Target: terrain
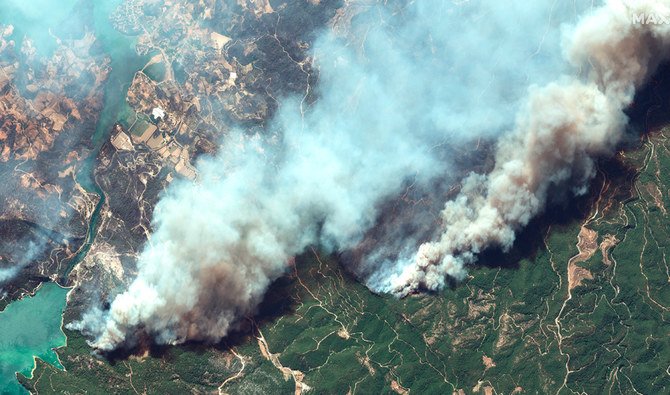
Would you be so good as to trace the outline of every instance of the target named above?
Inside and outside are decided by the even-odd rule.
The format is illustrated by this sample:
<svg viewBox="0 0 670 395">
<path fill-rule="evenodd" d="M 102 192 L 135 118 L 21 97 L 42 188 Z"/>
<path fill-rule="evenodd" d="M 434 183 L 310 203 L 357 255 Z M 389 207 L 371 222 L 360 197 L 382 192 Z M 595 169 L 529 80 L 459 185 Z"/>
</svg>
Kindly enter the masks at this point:
<svg viewBox="0 0 670 395">
<path fill-rule="evenodd" d="M 0 192 L 0 232 L 2 239 L 0 246 L 0 267 L 9 278 L 18 275 L 19 279 L 3 286 L 0 307 L 34 288 L 44 280 L 54 280 L 68 271 L 68 263 L 83 245 L 91 215 L 98 200 L 96 195 L 86 190 L 76 179 L 77 173 L 85 166 L 82 162 L 91 152 L 91 142 L 84 137 L 94 129 L 103 103 L 103 86 L 109 71 L 109 58 L 95 50 L 95 36 L 87 33 L 80 38 L 56 40 L 52 54 L 38 53 L 29 37 L 20 42 L 13 25 L 1 25 L 0 30 L 0 120 L 0 172 L 3 182 Z"/>
<path fill-rule="evenodd" d="M 522 394 L 527 393 L 667 393 L 670 389 L 670 271 L 667 255 L 670 235 L 670 131 L 664 81 L 670 73 L 664 70 L 630 115 L 636 122 L 615 156 L 598 162 L 598 174 L 586 195 L 567 202 L 556 202 L 520 234 L 511 252 L 487 250 L 465 280 L 436 293 L 416 293 L 402 299 L 370 292 L 347 268 L 348 256 L 327 254 L 315 246 L 292 262 L 286 275 L 273 283 L 257 313 L 244 318 L 236 332 L 217 344 L 188 343 L 176 346 L 158 346 L 147 337 L 135 348 L 104 355 L 93 354 L 84 334 L 62 327 L 68 343 L 55 351 L 62 368 L 38 359 L 31 376 L 17 375 L 21 384 L 32 393 L 217 393 L 221 394 L 386 393 Z M 63 318 L 64 325 L 80 318 L 91 304 L 105 304 L 135 277 L 137 257 L 151 234 L 151 220 L 156 201 L 171 183 L 197 180 L 197 158 L 216 152 L 219 143 L 233 129 L 269 134 L 270 120 L 285 96 L 297 96 L 304 111 L 317 99 L 318 70 L 314 70 L 308 47 L 319 29 L 329 28 L 346 35 L 348 23 L 361 12 L 376 12 L 365 4 L 331 1 L 126 0 L 109 9 L 83 8 L 92 15 L 103 14 L 124 45 L 103 41 L 100 25 L 74 38 L 58 41 L 52 53 L 32 53 L 29 40 L 19 49 L 9 26 L 0 26 L 0 96 L 0 174 L 5 185 L 0 188 L 0 268 L 19 267 L 16 276 L 2 286 L 1 308 L 35 291 L 40 283 L 52 281 L 71 288 Z M 469 155 L 489 156 L 487 141 L 482 141 Z M 415 205 L 410 189 L 397 204 Z"/>
<path fill-rule="evenodd" d="M 614 160 L 602 163 L 593 194 L 542 217 L 523 233 L 518 247 L 509 254 L 489 253 L 482 266 L 472 270 L 468 279 L 439 294 L 415 295 L 401 300 L 372 294 L 341 268 L 336 257 L 322 255 L 316 249 L 296 259 L 290 274 L 273 285 L 257 316 L 248 318 L 242 331 L 215 347 L 197 344 L 174 347 L 144 346 L 130 354 L 115 355 L 108 361 L 92 356 L 81 334 L 67 331 L 68 346 L 58 351 L 65 372 L 40 361 L 32 379 L 21 379 L 27 387 L 38 393 L 58 392 L 85 393 L 104 386 L 114 393 L 172 393 L 190 389 L 200 392 L 241 393 L 302 393 L 312 388 L 315 393 L 499 393 L 664 393 L 669 389 L 670 378 L 665 371 L 669 359 L 668 320 L 670 297 L 667 259 L 670 147 L 670 129 L 659 130 L 642 137 L 639 146 L 621 151 Z"/>
</svg>

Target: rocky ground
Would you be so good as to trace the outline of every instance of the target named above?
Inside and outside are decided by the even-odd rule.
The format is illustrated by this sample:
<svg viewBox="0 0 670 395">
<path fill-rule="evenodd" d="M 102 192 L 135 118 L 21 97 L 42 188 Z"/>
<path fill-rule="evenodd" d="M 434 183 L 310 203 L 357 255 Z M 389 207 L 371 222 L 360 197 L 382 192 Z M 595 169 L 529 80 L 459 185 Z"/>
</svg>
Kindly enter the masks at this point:
<svg viewBox="0 0 670 395">
<path fill-rule="evenodd" d="M 490 250 L 466 280 L 438 294 L 419 294 L 402 300 L 372 294 L 342 267 L 353 256 L 327 256 L 315 249 L 296 259 L 290 274 L 274 283 L 257 315 L 246 318 L 239 332 L 217 345 L 189 344 L 176 347 L 157 347 L 148 342 L 137 349 L 103 358 L 93 355 L 81 334 L 65 330 L 69 344 L 58 351 L 64 372 L 39 361 L 33 377 L 20 380 L 34 392 L 96 393 L 101 387 L 112 393 L 411 393 L 603 393 L 666 393 L 670 387 L 668 343 L 669 271 L 666 256 L 670 199 L 670 128 L 642 126 L 647 134 L 632 137 L 615 158 L 599 163 L 599 175 L 587 196 L 551 210 L 524 230 L 511 254 Z M 309 44 L 319 28 L 332 28 L 346 36 L 349 20 L 369 8 L 363 3 L 316 1 L 127 0 L 111 17 L 119 30 L 137 38 L 137 51 L 149 62 L 135 73 L 126 98 L 129 110 L 120 112 L 91 169 L 104 198 L 90 250 L 65 281 L 75 286 L 68 299 L 65 322 L 78 318 L 90 303 L 104 304 L 134 276 L 136 258 L 150 233 L 152 210 L 161 192 L 172 182 L 198 182 L 194 167 L 199 156 L 212 153 L 231 128 L 271 133 L 269 122 L 283 96 L 295 95 L 306 110 L 317 97 L 318 74 L 309 57 Z M 73 177 L 89 146 L 76 143 L 79 130 L 94 127 L 107 63 L 103 55 L 86 61 L 89 35 L 56 51 L 53 59 L 39 63 L 78 71 L 58 73 L 65 81 L 49 84 L 41 80 L 52 74 L 21 72 L 12 60 L 0 64 L 0 106 L 17 109 L 2 111 L 0 142 L 10 152 L 0 169 L 14 184 L 1 190 L 0 234 L 25 234 L 43 243 L 46 254 L 6 287 L 5 301 L 40 281 L 63 275 L 63 264 L 82 244 L 98 198 L 78 185 Z M 423 200 L 410 191 L 391 206 L 396 216 L 415 215 Z M 489 149 L 483 141 L 468 154 L 485 164 Z M 68 78 L 85 78 L 87 91 L 66 89 Z M 1 259 L 9 260 L 13 246 L 7 243 Z M 5 33 L 2 50 L 12 49 Z M 45 91 L 30 92 L 31 82 Z"/>
<path fill-rule="evenodd" d="M 34 289 L 43 279 L 56 279 L 66 271 L 68 261 L 82 245 L 97 197 L 84 189 L 75 178 L 91 148 L 88 137 L 94 129 L 102 106 L 103 87 L 108 71 L 108 61 L 104 54 L 95 54 L 95 38 L 89 33 L 80 38 L 57 41 L 54 53 L 47 57 L 37 53 L 29 38 L 18 44 L 12 25 L 0 27 L 0 175 L 4 183 L 0 186 L 0 270 L 7 277 L 1 286 L 2 291 L 1 308 L 10 300 Z"/>
</svg>

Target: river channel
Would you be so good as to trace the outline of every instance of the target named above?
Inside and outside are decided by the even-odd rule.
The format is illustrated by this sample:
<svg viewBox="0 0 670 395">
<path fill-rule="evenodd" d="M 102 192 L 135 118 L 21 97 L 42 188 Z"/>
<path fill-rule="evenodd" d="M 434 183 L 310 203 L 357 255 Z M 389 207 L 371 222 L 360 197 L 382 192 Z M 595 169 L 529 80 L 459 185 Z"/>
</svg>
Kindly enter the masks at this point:
<svg viewBox="0 0 670 395">
<path fill-rule="evenodd" d="M 34 357 L 39 358 L 61 369 L 62 367 L 53 349 L 64 346 L 67 340 L 62 330 L 62 316 L 66 303 L 68 289 L 54 283 L 45 283 L 40 286 L 34 295 L 11 303 L 0 315 L 0 394 L 24 394 L 28 392 L 16 381 L 15 372 L 30 375 L 34 365 Z M 75 256 L 67 262 L 67 269 L 60 281 L 64 283 L 71 270 L 86 256 L 95 238 L 101 210 L 105 203 L 105 195 L 95 181 L 93 172 L 99 151 L 108 138 L 114 124 L 128 108 L 125 98 L 135 72 L 143 67 L 149 57 L 139 57 L 135 51 L 136 39 L 119 33 L 112 25 L 109 16 L 122 0 L 94 1 L 93 30 L 103 50 L 111 59 L 111 70 L 105 88 L 104 105 L 95 129 L 91 133 L 92 149 L 89 156 L 80 164 L 76 177 L 78 183 L 89 192 L 98 195 L 99 200 L 90 219 L 86 240 Z M 49 0 L 14 1 L 0 0 L 0 24 L 12 24 L 15 28 L 13 38 L 19 41 L 26 36 L 31 37 L 41 55 L 49 56 L 55 48 L 52 30 L 58 30 L 57 21 L 64 22 L 74 9 L 78 0 L 63 0 L 56 2 Z"/>
</svg>

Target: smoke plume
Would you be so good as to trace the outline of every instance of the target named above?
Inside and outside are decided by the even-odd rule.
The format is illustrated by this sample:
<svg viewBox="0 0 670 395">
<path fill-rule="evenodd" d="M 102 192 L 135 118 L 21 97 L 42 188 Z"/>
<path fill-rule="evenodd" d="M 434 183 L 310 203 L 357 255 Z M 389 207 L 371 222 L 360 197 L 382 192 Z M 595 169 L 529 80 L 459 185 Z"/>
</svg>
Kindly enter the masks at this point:
<svg viewBox="0 0 670 395">
<path fill-rule="evenodd" d="M 525 225 L 546 206 L 549 190 L 569 187 L 575 195 L 583 194 L 595 173 L 594 157 L 610 153 L 619 141 L 627 120 L 622 111 L 631 104 L 636 89 L 646 82 L 662 60 L 667 59 L 670 41 L 670 27 L 666 24 L 633 23 L 633 16 L 667 15 L 670 10 L 666 1 L 645 1 L 625 2 L 612 0 L 583 19 L 570 34 L 565 45 L 565 56 L 572 65 L 585 71 L 586 78 L 565 78 L 548 86 L 530 88 L 527 103 L 517 117 L 515 129 L 498 143 L 495 169 L 488 175 L 472 174 L 463 181 L 462 191 L 457 198 L 446 203 L 442 216 L 443 231 L 436 241 L 422 244 L 415 256 L 407 263 L 400 263 L 403 272 L 390 278 L 383 290 L 403 295 L 423 287 L 439 290 L 444 284 L 445 275 L 461 278 L 465 273 L 464 265 L 475 262 L 478 252 L 493 245 L 509 249 L 513 244 L 516 231 Z"/>
<path fill-rule="evenodd" d="M 15 278 L 22 269 L 29 265 L 42 254 L 44 253 L 47 244 L 45 240 L 36 239 L 32 240 L 31 238 L 27 237 L 18 241 L 10 241 L 0 240 L 0 251 L 12 251 L 12 253 L 7 255 L 7 259 L 0 259 L 0 292 L 5 284 Z"/>
<path fill-rule="evenodd" d="M 362 263 L 364 270 L 353 269 L 372 290 L 401 296 L 421 288 L 441 289 L 447 276 L 461 278 L 482 249 L 495 245 L 510 248 L 516 231 L 544 209 L 548 194 L 556 187 L 583 194 L 594 173 L 594 157 L 612 152 L 627 122 L 622 110 L 631 103 L 634 92 L 656 68 L 670 36 L 666 25 L 631 24 L 631 12 L 666 13 L 665 1 L 609 2 L 595 10 L 569 2 L 484 1 L 452 2 L 426 0 L 410 4 L 400 11 L 380 8 L 356 18 L 352 30 L 364 26 L 360 46 L 327 32 L 314 44 L 314 57 L 320 73 L 318 102 L 303 111 L 299 98 L 285 98 L 268 135 L 249 135 L 238 131 L 226 136 L 217 156 L 199 161 L 199 181 L 173 183 L 155 208 L 152 237 L 138 260 L 139 276 L 114 299 L 108 312 L 95 309 L 70 326 L 95 336 L 92 346 L 105 351 L 133 344 L 139 331 L 152 335 L 158 343 L 178 343 L 187 340 L 220 341 L 243 315 L 252 314 L 270 283 L 285 273 L 289 259 L 314 244 L 337 252 L 355 248 L 379 217 L 384 202 L 399 195 L 408 185 L 443 197 L 450 186 L 461 184 L 460 194 L 445 204 L 438 226 L 433 221 L 428 235 L 410 226 L 391 240 L 383 240 Z M 459 180 L 465 169 L 453 157 L 482 138 L 496 141 L 495 166 L 489 174 L 473 174 Z"/>
</svg>

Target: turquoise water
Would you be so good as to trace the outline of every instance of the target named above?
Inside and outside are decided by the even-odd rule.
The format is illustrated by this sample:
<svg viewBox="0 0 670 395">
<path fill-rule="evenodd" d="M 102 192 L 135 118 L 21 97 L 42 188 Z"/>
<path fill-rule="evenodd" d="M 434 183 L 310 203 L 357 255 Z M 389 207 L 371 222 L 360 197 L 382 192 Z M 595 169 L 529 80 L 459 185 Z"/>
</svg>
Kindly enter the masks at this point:
<svg viewBox="0 0 670 395">
<path fill-rule="evenodd" d="M 62 314 L 65 307 L 67 290 L 53 283 L 46 283 L 41 286 L 33 297 L 28 297 L 10 304 L 0 314 L 0 394 L 24 394 L 28 392 L 16 381 L 16 371 L 29 376 L 34 365 L 34 356 L 58 367 L 62 367 L 53 348 L 63 346 L 67 340 L 61 329 Z M 28 1 L 12 0 L 0 0 L 0 24 L 13 25 L 14 31 L 11 37 L 19 47 L 24 37 L 30 36 L 39 55 L 49 56 L 56 47 L 56 41 L 49 31 L 59 27 L 60 22 L 64 21 L 71 12 L 77 0 L 32 0 Z"/>
<path fill-rule="evenodd" d="M 27 394 L 15 378 L 16 371 L 29 375 L 34 365 L 33 355 L 55 366 L 61 367 L 53 348 L 65 345 L 66 338 L 61 329 L 62 312 L 65 307 L 67 290 L 51 282 L 42 286 L 34 297 L 11 303 L 0 315 L 0 394 Z M 105 87 L 104 106 L 97 125 L 90 136 L 93 148 L 89 157 L 80 165 L 76 176 L 79 183 L 88 191 L 96 194 L 101 198 L 92 215 L 85 243 L 76 256 L 68 262 L 68 269 L 61 281 L 65 282 L 70 270 L 86 256 L 95 238 L 101 209 L 105 202 L 105 196 L 93 177 L 95 159 L 102 145 L 107 139 L 114 123 L 130 111 L 125 99 L 135 72 L 145 65 L 149 57 L 138 57 L 135 52 L 136 39 L 122 34 L 115 30 L 109 20 L 109 15 L 122 0 L 95 1 L 93 27 L 104 52 L 110 56 L 112 69 Z M 53 22 L 67 17 L 77 0 L 0 0 L 0 23 L 15 25 L 13 39 L 19 41 L 25 34 L 35 39 L 35 45 L 42 55 L 48 56 L 55 47 L 55 42 L 48 32 Z"/>
<path fill-rule="evenodd" d="M 55 49 L 56 45 L 55 39 L 51 36 L 52 32 L 59 30 L 64 22 L 68 22 L 68 18 L 78 0 L 0 0 L 0 24 L 10 24 L 14 26 L 14 33 L 11 38 L 15 40 L 19 46 L 25 36 L 29 36 L 39 53 L 48 55 Z"/>
<path fill-rule="evenodd" d="M 57 367 L 62 368 L 56 354 L 52 349 L 66 344 L 66 337 L 61 328 L 63 311 L 65 307 L 68 289 L 63 288 L 54 283 L 46 283 L 41 286 L 33 297 L 26 297 L 9 305 L 0 315 L 0 394 L 23 394 L 28 393 L 16 380 L 15 371 L 29 376 L 34 365 L 33 357 L 35 356 Z"/>
<path fill-rule="evenodd" d="M 91 138 L 93 149 L 91 154 L 79 167 L 76 177 L 78 183 L 87 191 L 98 195 L 100 199 L 93 212 L 85 244 L 74 258 L 68 262 L 68 268 L 65 274 L 65 278 L 72 269 L 88 252 L 94 240 L 99 220 L 99 214 L 105 202 L 104 193 L 94 180 L 93 173 L 98 153 L 103 144 L 108 138 L 115 123 L 132 111 L 125 99 L 135 73 L 142 68 L 148 62 L 149 56 L 141 57 L 136 54 L 135 47 L 137 41 L 135 37 L 126 36 L 115 30 L 109 20 L 109 16 L 116 7 L 120 4 L 122 0 L 110 0 L 102 2 L 95 3 L 94 12 L 94 25 L 95 33 L 104 51 L 111 59 L 111 71 L 106 82 L 104 96 L 104 103 L 98 122 Z"/>
</svg>

